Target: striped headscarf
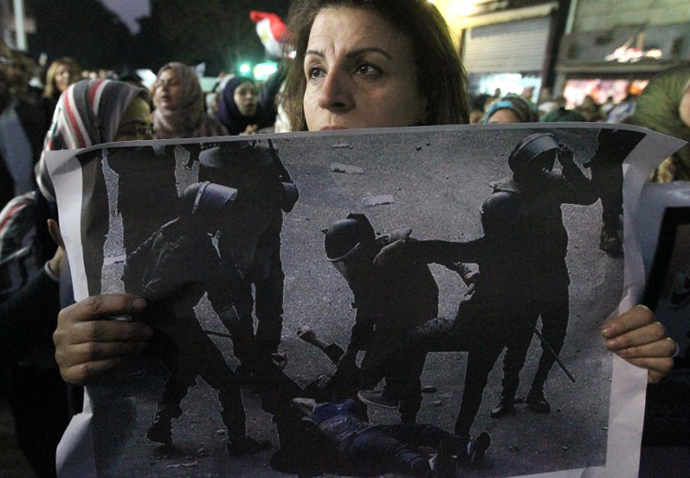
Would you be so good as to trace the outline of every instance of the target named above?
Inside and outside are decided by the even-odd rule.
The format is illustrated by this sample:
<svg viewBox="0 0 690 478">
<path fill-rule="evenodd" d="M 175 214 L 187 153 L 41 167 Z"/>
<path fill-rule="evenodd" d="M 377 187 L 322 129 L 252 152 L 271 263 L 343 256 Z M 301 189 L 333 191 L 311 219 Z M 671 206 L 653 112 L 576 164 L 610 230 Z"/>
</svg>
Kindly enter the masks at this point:
<svg viewBox="0 0 690 478">
<path fill-rule="evenodd" d="M 44 151 L 36 168 L 37 181 L 43 195 L 50 201 L 55 201 L 54 189 L 49 177 L 45 161 L 45 152 L 64 149 L 77 149 L 114 141 L 121 120 L 133 99 L 139 96 L 149 99 L 146 90 L 118 81 L 100 80 L 82 80 L 72 85 L 61 95 L 53 117 L 52 123 L 44 141 Z"/>
<path fill-rule="evenodd" d="M 203 94 L 197 74 L 191 67 L 179 62 L 170 62 L 162 67 L 158 73 L 158 78 L 165 70 L 171 70 L 174 74 L 181 87 L 179 107 L 175 109 L 168 109 L 157 103 L 152 115 L 154 127 L 154 138 L 159 139 L 168 139 L 198 137 L 219 136 L 227 135 L 227 129 L 216 119 L 211 117 L 206 113 Z M 154 84 L 152 94 L 155 103 L 155 91 L 158 85 Z"/>
</svg>

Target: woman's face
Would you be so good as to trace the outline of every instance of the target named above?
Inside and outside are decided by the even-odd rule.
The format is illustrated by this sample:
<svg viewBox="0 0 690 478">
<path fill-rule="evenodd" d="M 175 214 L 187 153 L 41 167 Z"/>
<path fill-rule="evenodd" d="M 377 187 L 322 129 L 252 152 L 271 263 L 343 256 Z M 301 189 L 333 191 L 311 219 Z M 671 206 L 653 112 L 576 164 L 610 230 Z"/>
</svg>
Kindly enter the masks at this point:
<svg viewBox="0 0 690 478">
<path fill-rule="evenodd" d="M 59 64 L 55 71 L 54 82 L 57 89 L 60 93 L 64 92 L 76 78 L 72 78 L 71 72 L 69 66 L 65 64 Z"/>
<path fill-rule="evenodd" d="M 144 107 L 137 116 L 130 117 L 128 121 L 119 125 L 113 141 L 118 142 L 142 140 L 148 140 L 153 139 L 153 125 L 150 116 L 150 110 L 146 102 L 141 103 Z"/>
<path fill-rule="evenodd" d="M 359 9 L 340 7 L 322 9 L 316 17 L 311 30 L 303 67 L 307 83 L 303 103 L 306 122 L 309 130 L 411 126 L 424 122 L 427 101 L 419 92 L 417 79 L 418 75 L 410 40 L 374 13 Z"/>
<path fill-rule="evenodd" d="M 182 86 L 175 72 L 171 69 L 165 69 L 159 76 L 156 82 L 154 94 L 154 103 L 158 106 L 170 110 L 174 110 L 179 107 L 182 93 Z"/>
<path fill-rule="evenodd" d="M 233 99 L 240 113 L 244 116 L 252 117 L 256 114 L 258 103 L 258 93 L 254 84 L 250 82 L 243 82 L 234 91 Z"/>
</svg>

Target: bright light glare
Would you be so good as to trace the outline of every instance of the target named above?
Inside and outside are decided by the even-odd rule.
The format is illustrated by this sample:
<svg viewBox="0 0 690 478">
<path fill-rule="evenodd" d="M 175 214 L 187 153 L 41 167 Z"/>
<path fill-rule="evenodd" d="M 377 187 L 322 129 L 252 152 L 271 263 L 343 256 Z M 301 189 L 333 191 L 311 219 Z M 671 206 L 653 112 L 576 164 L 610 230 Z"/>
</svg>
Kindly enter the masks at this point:
<svg viewBox="0 0 690 478">
<path fill-rule="evenodd" d="M 454 2 L 450 5 L 450 9 L 453 15 L 458 16 L 466 16 L 472 14 L 474 11 L 476 6 L 474 0 L 459 0 Z"/>
<path fill-rule="evenodd" d="M 254 68 L 254 79 L 261 81 L 266 79 L 276 72 L 278 68 L 278 64 L 274 62 L 266 62 L 257 64 Z"/>
</svg>

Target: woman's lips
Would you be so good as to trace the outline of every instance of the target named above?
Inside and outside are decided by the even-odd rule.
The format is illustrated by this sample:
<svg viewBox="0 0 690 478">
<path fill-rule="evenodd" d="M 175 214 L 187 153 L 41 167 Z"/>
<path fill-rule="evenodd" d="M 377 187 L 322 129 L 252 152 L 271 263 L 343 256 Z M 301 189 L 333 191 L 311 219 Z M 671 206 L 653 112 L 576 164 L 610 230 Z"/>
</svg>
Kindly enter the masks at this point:
<svg viewBox="0 0 690 478">
<path fill-rule="evenodd" d="M 325 126 L 321 128 L 321 131 L 330 130 L 342 130 L 347 129 L 347 128 L 340 126 Z"/>
</svg>

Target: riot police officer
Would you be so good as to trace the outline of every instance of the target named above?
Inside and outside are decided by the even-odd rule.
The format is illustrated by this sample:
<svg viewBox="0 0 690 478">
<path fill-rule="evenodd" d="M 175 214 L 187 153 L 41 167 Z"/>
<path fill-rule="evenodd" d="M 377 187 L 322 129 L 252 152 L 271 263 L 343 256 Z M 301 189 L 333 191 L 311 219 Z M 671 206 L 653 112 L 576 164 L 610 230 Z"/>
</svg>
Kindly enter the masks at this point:
<svg viewBox="0 0 690 478">
<path fill-rule="evenodd" d="M 480 406 L 483 392 L 490 372 L 504 347 L 509 347 L 505 358 L 502 400 L 491 414 L 499 417 L 512 410 L 519 379 L 536 322 L 541 316 L 544 336 L 554 351 L 544 349 L 527 403 L 535 412 L 549 412 L 549 405 L 542 392 L 547 376 L 564 341 L 568 318 L 568 270 L 565 262 L 568 238 L 562 219 L 561 204 L 590 205 L 598 199 L 590 181 L 574 163 L 571 151 L 551 134 L 538 133 L 529 135 L 520 141 L 509 155 L 509 165 L 513 176 L 495 184 L 493 194 L 483 203 L 481 218 L 484 236 L 466 243 L 439 241 L 405 241 L 403 247 L 392 245 L 378 256 L 383 263 L 406 254 L 426 263 L 469 262 L 479 264 L 480 274 L 472 297 L 460 303 L 455 319 L 435 319 L 413 330 L 408 340 L 408 350 L 445 351 L 469 351 L 462 402 L 454 430 L 457 435 L 467 437 Z M 562 173 L 552 172 L 557 158 L 562 167 Z"/>
<path fill-rule="evenodd" d="M 145 297 L 151 305 L 143 319 L 157 331 L 160 357 L 171 374 L 165 385 L 154 422 L 146 434 L 150 441 L 172 445 L 171 419 L 182 417 L 180 404 L 199 376 L 217 391 L 221 406 L 221 417 L 228 431 L 228 450 L 231 455 L 249 454 L 267 448 L 270 444 L 256 441 L 246 435 L 244 410 L 238 380 L 221 353 L 203 330 L 193 310 L 205 293 L 217 314 L 224 320 L 234 320 L 237 314 L 233 305 L 233 298 L 227 285 L 228 276 L 210 236 L 229 228 L 241 228 L 247 237 L 256 242 L 264 231 L 259 228 L 267 222 L 256 220 L 259 229 L 239 222 L 238 207 L 234 202 L 238 194 L 238 190 L 208 182 L 191 184 L 180 197 L 180 216 L 163 226 L 126 259 L 124 280 L 128 291 Z M 246 248 L 246 255 L 252 255 L 252 248 Z"/>
<path fill-rule="evenodd" d="M 283 221 L 283 212 L 290 212 L 298 199 L 299 193 L 288 172 L 280 160 L 271 140 L 266 145 L 259 141 L 228 142 L 202 151 L 198 156 L 202 169 L 201 174 L 207 174 L 212 181 L 230 187 L 241 187 L 245 193 L 245 199 L 260 206 L 271 215 L 271 223 L 257 244 L 254 263 L 248 274 L 241 274 L 240 280 L 234 282 L 232 291 L 238 316 L 237 321 L 223 321 L 233 337 L 234 353 L 241 362 L 244 378 L 255 382 L 260 364 L 274 360 L 284 364 L 286 359 L 282 354 L 277 354 L 282 332 L 284 275 L 281 259 L 281 233 Z M 233 255 L 236 240 L 227 240 L 227 235 L 220 235 L 219 248 L 224 257 Z M 258 323 L 255 334 L 253 315 L 255 311 Z"/>
<path fill-rule="evenodd" d="M 362 214 L 351 214 L 345 219 L 336 221 L 326 232 L 325 241 L 326 256 L 347 282 L 353 294 L 356 311 L 355 322 L 347 348 L 339 363 L 340 368 L 353 366 L 358 352 L 365 351 L 361 365 L 362 389 L 358 396 L 366 403 L 376 400 L 378 404 L 383 403 L 390 408 L 399 408 L 403 422 L 414 422 L 421 403 L 421 388 L 420 379 L 426 356 L 425 352 L 402 354 L 401 349 L 409 329 L 438 316 L 438 287 L 427 265 L 403 258 L 380 268 L 374 266 L 374 258 L 391 240 L 390 236 L 377 237 L 373 228 L 366 216 Z M 387 385 L 383 391 L 378 391 L 374 388 L 385 377 Z"/>
</svg>

